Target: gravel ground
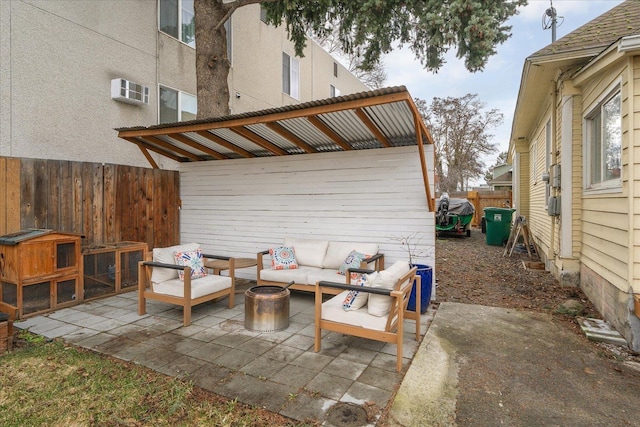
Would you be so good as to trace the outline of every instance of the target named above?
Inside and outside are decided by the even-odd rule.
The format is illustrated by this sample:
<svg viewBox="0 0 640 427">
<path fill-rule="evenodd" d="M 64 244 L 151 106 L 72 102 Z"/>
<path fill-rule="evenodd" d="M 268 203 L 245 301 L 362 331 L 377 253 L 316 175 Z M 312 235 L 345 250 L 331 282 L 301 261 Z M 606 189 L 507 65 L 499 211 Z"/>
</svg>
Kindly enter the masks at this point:
<svg viewBox="0 0 640 427">
<path fill-rule="evenodd" d="M 486 235 L 474 227 L 470 237 L 453 235 L 438 236 L 436 240 L 436 259 L 435 274 L 437 282 L 435 305 L 444 301 L 538 311 L 552 314 L 555 322 L 582 334 L 576 316 L 601 319 L 601 316 L 579 287 L 561 287 L 558 281 L 546 270 L 525 269 L 522 262 L 539 261 L 538 257 L 529 258 L 524 246 L 517 247 L 511 255 L 503 256 L 505 248 L 500 246 L 491 246 L 486 244 Z M 640 354 L 624 348 L 598 343 L 592 343 L 613 358 L 640 362 Z M 562 305 L 568 300 L 576 300 L 581 303 L 583 309 L 577 312 L 567 309 Z"/>
<path fill-rule="evenodd" d="M 470 237 L 453 235 L 441 236 L 436 239 L 436 258 L 437 300 L 551 312 L 555 311 L 559 305 L 568 299 L 578 299 L 585 307 L 585 314 L 591 317 L 598 316 L 597 312 L 579 288 L 569 287 L 561 287 L 551 274 L 545 270 L 525 269 L 522 262 L 539 261 L 537 255 L 530 259 L 525 249 L 522 254 L 516 250 L 510 255 L 503 256 L 504 247 L 487 245 L 485 240 L 486 236 L 477 229 L 473 229 Z"/>
</svg>

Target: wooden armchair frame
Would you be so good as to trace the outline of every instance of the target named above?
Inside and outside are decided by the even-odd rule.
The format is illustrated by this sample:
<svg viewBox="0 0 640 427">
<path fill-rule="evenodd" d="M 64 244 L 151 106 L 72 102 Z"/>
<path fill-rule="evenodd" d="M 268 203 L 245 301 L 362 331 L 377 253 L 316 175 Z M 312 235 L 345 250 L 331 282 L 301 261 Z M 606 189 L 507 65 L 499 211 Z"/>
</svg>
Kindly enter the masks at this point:
<svg viewBox="0 0 640 427">
<path fill-rule="evenodd" d="M 315 352 L 319 352 L 321 348 L 321 336 L 322 330 L 326 330 L 389 343 L 395 343 L 397 347 L 397 372 L 402 370 L 403 324 L 405 318 L 415 320 L 416 324 L 416 330 L 415 335 L 416 341 L 420 341 L 420 305 L 421 291 L 420 276 L 416 275 L 417 268 L 413 267 L 410 271 L 400 278 L 392 290 L 359 286 L 347 285 L 333 282 L 321 281 L 316 284 L 315 293 L 315 337 L 314 348 Z M 333 321 L 328 319 L 322 319 L 322 312 L 323 294 L 335 294 L 334 289 L 345 290 L 353 290 L 372 294 L 386 295 L 392 298 L 391 308 L 386 320 L 386 326 L 384 330 L 368 329 L 359 325 Z M 416 287 L 416 311 L 408 311 L 407 306 L 414 283 Z M 351 269 L 350 272 L 365 273 L 371 273 L 371 270 Z M 349 284 L 351 274 L 347 274 Z"/>
<path fill-rule="evenodd" d="M 192 283 L 190 267 L 156 262 L 152 261 L 152 253 L 148 252 L 145 256 L 145 260 L 138 263 L 138 311 L 140 315 L 146 314 L 146 300 L 151 299 L 163 302 L 182 306 L 184 314 L 184 326 L 189 326 L 191 322 L 191 308 L 196 305 L 223 297 L 228 296 L 228 308 L 234 308 L 235 286 L 235 259 L 232 257 L 221 256 L 208 254 L 203 254 L 203 259 L 212 259 L 225 260 L 229 262 L 228 277 L 231 277 L 231 287 L 196 298 L 191 298 L 191 289 Z M 154 292 L 151 280 L 153 268 L 166 268 L 184 271 L 184 286 L 183 297 Z M 220 275 L 218 270 L 215 274 Z"/>
</svg>

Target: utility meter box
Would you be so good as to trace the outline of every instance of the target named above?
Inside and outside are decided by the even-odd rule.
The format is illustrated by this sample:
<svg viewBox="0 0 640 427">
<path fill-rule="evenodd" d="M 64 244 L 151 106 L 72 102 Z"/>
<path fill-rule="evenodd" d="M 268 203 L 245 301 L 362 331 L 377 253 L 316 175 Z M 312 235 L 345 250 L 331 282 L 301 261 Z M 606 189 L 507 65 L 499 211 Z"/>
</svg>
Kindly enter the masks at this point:
<svg viewBox="0 0 640 427">
<path fill-rule="evenodd" d="M 553 196 L 548 199 L 548 204 L 547 209 L 549 217 L 550 216 L 559 216 L 560 214 L 560 197 L 558 196 Z"/>
</svg>

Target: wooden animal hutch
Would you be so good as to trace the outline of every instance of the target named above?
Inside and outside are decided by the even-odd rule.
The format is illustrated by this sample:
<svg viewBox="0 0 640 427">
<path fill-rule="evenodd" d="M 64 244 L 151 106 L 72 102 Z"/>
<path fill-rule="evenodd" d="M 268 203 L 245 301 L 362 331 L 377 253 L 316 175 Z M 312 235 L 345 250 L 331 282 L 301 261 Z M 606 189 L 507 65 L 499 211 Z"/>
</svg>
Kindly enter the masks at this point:
<svg viewBox="0 0 640 427">
<path fill-rule="evenodd" d="M 148 248 L 146 243 L 138 242 L 123 241 L 123 242 L 90 245 L 82 248 L 83 262 L 83 298 L 86 300 L 137 289 L 138 273 L 138 262 L 143 261 Z"/>
<path fill-rule="evenodd" d="M 28 229 L 0 237 L 0 311 L 12 313 L 17 319 L 59 308 L 76 304 L 81 290 L 81 235 L 45 229 Z"/>
</svg>

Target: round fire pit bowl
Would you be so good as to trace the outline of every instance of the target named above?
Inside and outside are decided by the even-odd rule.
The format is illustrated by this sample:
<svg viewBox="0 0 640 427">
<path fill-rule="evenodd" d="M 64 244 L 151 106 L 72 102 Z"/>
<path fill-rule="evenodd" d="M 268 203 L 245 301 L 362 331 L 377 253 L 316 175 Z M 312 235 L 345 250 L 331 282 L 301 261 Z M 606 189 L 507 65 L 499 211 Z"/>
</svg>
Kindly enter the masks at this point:
<svg viewBox="0 0 640 427">
<path fill-rule="evenodd" d="M 290 290 L 279 286 L 255 286 L 248 289 L 245 293 L 245 329 L 256 332 L 274 332 L 283 330 L 289 327 L 289 322 Z"/>
</svg>

